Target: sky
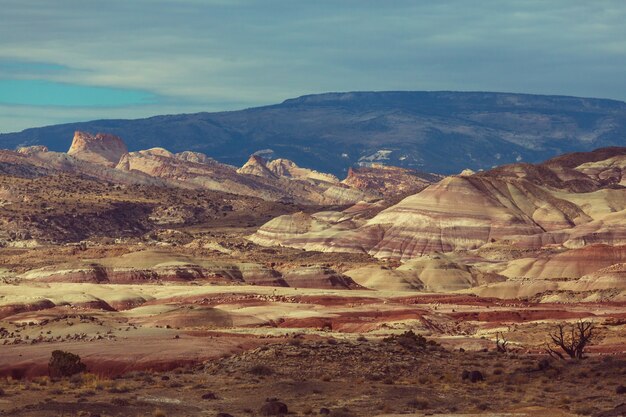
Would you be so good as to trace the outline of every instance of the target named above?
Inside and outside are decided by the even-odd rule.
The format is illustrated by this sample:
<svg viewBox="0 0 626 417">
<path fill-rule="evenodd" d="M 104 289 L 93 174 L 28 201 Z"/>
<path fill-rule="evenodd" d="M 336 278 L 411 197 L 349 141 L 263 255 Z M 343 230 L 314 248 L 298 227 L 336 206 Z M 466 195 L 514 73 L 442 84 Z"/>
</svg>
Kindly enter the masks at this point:
<svg viewBox="0 0 626 417">
<path fill-rule="evenodd" d="M 411 1 L 397 0 L 96 0 L 0 0 L 0 133 L 65 122 L 110 118 L 138 118 L 154 115 L 229 110 L 276 103 L 300 95 L 336 91 L 411 90 L 495 91 L 626 99 L 626 0 L 456 0 Z"/>
</svg>

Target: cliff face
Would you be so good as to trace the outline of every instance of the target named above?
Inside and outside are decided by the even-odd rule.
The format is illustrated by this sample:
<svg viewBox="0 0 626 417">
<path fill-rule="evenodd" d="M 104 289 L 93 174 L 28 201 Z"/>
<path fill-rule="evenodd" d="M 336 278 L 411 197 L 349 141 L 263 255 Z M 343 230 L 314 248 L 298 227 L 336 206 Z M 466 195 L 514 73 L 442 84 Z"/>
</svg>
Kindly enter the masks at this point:
<svg viewBox="0 0 626 417">
<path fill-rule="evenodd" d="M 95 135 L 80 131 L 76 131 L 70 148 L 67 153 L 75 158 L 89 162 L 110 167 L 115 167 L 118 163 L 123 155 L 128 152 L 126 144 L 118 137 L 114 135 L 103 133 L 99 133 Z"/>
</svg>

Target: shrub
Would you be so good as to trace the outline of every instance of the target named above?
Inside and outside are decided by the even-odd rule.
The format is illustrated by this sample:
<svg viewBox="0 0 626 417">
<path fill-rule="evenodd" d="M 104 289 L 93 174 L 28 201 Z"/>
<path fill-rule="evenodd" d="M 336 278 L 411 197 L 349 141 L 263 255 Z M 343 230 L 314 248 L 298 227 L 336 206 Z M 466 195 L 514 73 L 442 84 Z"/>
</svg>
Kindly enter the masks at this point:
<svg viewBox="0 0 626 417">
<path fill-rule="evenodd" d="M 427 346 L 427 340 L 423 336 L 419 334 L 415 334 L 412 330 L 409 330 L 400 335 L 393 335 L 383 339 L 384 342 L 395 342 L 404 348 L 408 350 L 423 349 Z"/>
<path fill-rule="evenodd" d="M 72 353 L 59 350 L 54 350 L 51 355 L 48 366 L 50 376 L 55 377 L 69 377 L 76 374 L 84 372 L 86 369 L 86 365 L 81 362 L 80 356 Z"/>
<path fill-rule="evenodd" d="M 202 399 L 207 400 L 214 400 L 218 399 L 217 395 L 213 392 L 207 392 L 201 396 Z"/>
<path fill-rule="evenodd" d="M 269 416 L 278 415 L 283 415 L 288 413 L 288 409 L 287 405 L 279 401 L 273 399 L 268 401 L 261 407 L 260 411 L 261 415 Z"/>
<path fill-rule="evenodd" d="M 302 344 L 302 343 L 301 339 L 294 338 L 289 341 L 289 345 L 294 346 L 301 346 Z"/>
<path fill-rule="evenodd" d="M 483 374 L 479 371 L 475 370 L 471 371 L 464 370 L 462 373 L 462 380 L 468 380 L 472 382 L 472 383 L 485 380 Z"/>
<path fill-rule="evenodd" d="M 255 365 L 249 369 L 249 372 L 254 375 L 261 376 L 268 376 L 273 374 L 274 373 L 272 369 L 272 368 L 269 367 L 264 365 Z"/>
</svg>

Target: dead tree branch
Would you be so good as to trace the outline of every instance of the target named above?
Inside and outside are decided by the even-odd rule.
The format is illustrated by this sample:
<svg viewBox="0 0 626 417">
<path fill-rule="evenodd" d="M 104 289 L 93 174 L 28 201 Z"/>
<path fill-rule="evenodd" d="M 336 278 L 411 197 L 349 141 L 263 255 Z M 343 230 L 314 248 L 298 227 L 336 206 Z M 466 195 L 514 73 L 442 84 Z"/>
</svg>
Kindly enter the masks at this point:
<svg viewBox="0 0 626 417">
<path fill-rule="evenodd" d="M 508 351 L 508 341 L 501 332 L 497 332 L 496 335 L 496 347 L 498 352 L 505 353 Z"/>
<path fill-rule="evenodd" d="M 549 334 L 550 339 L 546 344 L 546 352 L 554 358 L 565 359 L 565 355 L 573 359 L 583 359 L 586 348 L 591 341 L 594 335 L 594 326 L 592 322 L 584 321 L 581 320 L 567 329 L 564 324 L 559 324 L 554 331 Z"/>
</svg>

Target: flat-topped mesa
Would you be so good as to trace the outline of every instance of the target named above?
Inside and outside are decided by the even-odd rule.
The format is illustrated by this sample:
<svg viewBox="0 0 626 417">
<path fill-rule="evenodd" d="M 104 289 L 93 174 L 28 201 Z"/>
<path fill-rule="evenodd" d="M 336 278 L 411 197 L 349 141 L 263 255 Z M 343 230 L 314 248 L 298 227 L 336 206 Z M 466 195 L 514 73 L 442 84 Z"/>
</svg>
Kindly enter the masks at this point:
<svg viewBox="0 0 626 417">
<path fill-rule="evenodd" d="M 103 133 L 99 133 L 95 135 L 86 132 L 76 131 L 70 148 L 67 153 L 77 159 L 109 167 L 115 167 L 118 163 L 123 155 L 129 152 L 122 139 L 114 135 Z"/>
<path fill-rule="evenodd" d="M 257 155 L 251 155 L 249 159 L 242 167 L 237 170 L 237 173 L 240 174 L 252 175 L 261 177 L 266 178 L 277 178 L 277 175 L 268 168 L 265 159 Z"/>
</svg>

